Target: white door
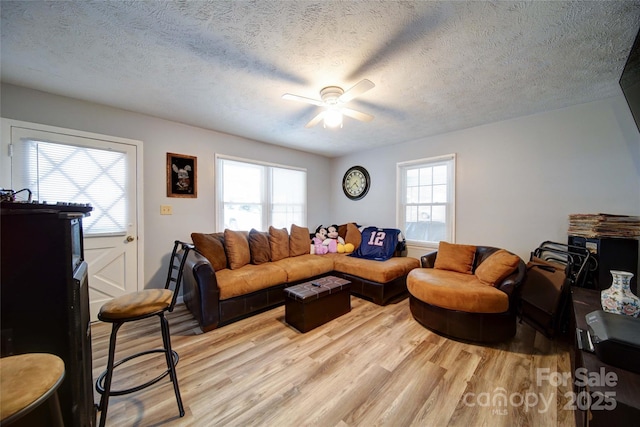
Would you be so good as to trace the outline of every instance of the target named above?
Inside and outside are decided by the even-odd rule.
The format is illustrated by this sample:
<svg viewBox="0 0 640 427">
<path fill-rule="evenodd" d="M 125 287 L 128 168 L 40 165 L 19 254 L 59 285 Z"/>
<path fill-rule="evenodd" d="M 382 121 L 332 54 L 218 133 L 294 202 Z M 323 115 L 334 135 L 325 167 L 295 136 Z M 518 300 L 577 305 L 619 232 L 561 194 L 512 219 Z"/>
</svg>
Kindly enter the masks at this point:
<svg viewBox="0 0 640 427">
<path fill-rule="evenodd" d="M 137 201 L 139 200 L 137 179 L 138 171 L 138 151 L 142 149 L 139 141 L 115 140 L 101 136 L 77 135 L 75 131 L 57 132 L 15 126 L 11 128 L 12 159 L 12 189 L 30 188 L 36 201 L 50 203 L 63 202 L 90 203 L 94 209 L 89 216 L 83 219 L 85 259 L 88 263 L 91 319 L 96 320 L 100 306 L 113 297 L 138 290 L 141 283 L 142 260 L 138 248 L 139 243 Z"/>
</svg>

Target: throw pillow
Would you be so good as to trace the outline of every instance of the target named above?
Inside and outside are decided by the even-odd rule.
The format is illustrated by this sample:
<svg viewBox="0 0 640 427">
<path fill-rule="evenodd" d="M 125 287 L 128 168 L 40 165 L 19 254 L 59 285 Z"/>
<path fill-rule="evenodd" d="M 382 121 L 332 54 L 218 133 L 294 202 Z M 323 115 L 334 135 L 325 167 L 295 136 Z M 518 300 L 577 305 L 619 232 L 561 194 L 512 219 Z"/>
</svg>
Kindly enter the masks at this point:
<svg viewBox="0 0 640 427">
<path fill-rule="evenodd" d="M 286 228 L 281 229 L 277 229 L 270 225 L 269 230 L 269 241 L 271 252 L 271 261 L 277 261 L 289 257 L 289 238 L 288 233 Z"/>
<path fill-rule="evenodd" d="M 308 227 L 302 227 L 292 224 L 289 239 L 289 256 L 292 257 L 298 256 L 310 253 L 310 235 Z"/>
<path fill-rule="evenodd" d="M 227 255 L 230 269 L 237 269 L 247 264 L 249 264 L 251 259 L 249 246 L 246 232 L 236 231 L 225 229 L 224 234 L 224 245 Z"/>
<path fill-rule="evenodd" d="M 459 272 L 468 274 L 472 273 L 473 264 L 475 256 L 476 247 L 472 245 L 453 244 L 441 241 L 439 247 L 434 266 L 434 268 Z"/>
<path fill-rule="evenodd" d="M 191 237 L 197 251 L 201 253 L 211 264 L 215 272 L 216 271 L 227 268 L 227 259 L 223 243 L 224 239 L 223 233 L 213 233 L 209 234 L 201 233 L 192 233 Z"/>
<path fill-rule="evenodd" d="M 352 243 L 355 250 L 360 246 L 362 238 L 362 234 L 355 223 L 348 223 L 346 227 L 345 244 Z"/>
<path fill-rule="evenodd" d="M 265 232 L 261 232 L 251 228 L 248 237 L 251 259 L 251 263 L 258 265 L 271 261 L 271 253 L 269 241 L 269 234 Z"/>
<path fill-rule="evenodd" d="M 480 264 L 476 269 L 475 273 L 477 278 L 483 282 L 495 286 L 516 270 L 517 267 L 520 261 L 519 257 L 503 249 L 500 249 L 491 255 Z"/>
<path fill-rule="evenodd" d="M 338 226 L 338 235 L 344 239 L 345 241 L 346 239 L 346 235 L 347 231 L 348 223 L 344 224 L 342 224 Z"/>
</svg>

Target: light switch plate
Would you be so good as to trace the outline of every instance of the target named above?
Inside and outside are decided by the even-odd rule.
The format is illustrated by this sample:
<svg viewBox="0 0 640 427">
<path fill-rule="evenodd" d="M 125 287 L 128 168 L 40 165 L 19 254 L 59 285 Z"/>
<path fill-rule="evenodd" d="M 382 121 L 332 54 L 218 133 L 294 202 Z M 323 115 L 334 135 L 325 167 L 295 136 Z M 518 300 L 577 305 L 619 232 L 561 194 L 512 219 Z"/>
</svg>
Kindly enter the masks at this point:
<svg viewBox="0 0 640 427">
<path fill-rule="evenodd" d="M 160 214 L 163 215 L 172 215 L 172 206 L 170 205 L 161 205 L 160 208 Z"/>
</svg>

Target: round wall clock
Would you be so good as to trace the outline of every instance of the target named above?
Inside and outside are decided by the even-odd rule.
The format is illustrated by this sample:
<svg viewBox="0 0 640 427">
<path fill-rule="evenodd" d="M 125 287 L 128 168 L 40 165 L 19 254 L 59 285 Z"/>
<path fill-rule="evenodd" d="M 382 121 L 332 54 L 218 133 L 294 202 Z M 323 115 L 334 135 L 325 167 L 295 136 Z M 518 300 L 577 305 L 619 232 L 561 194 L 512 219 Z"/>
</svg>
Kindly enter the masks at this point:
<svg viewBox="0 0 640 427">
<path fill-rule="evenodd" d="M 370 176 L 366 169 L 360 166 L 353 166 L 347 170 L 343 178 L 342 186 L 345 194 L 350 200 L 358 200 L 363 198 L 369 190 L 370 186 Z"/>
</svg>

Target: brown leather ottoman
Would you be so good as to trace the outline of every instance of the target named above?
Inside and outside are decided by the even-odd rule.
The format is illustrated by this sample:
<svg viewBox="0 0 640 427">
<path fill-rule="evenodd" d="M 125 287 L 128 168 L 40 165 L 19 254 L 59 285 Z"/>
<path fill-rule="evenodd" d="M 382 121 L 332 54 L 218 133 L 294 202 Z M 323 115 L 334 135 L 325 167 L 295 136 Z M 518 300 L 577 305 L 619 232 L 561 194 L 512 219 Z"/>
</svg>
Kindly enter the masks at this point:
<svg viewBox="0 0 640 427">
<path fill-rule="evenodd" d="M 327 276 L 284 289 L 285 295 L 285 319 L 287 323 L 304 333 L 351 311 L 350 298 L 350 281 L 333 276 Z"/>
</svg>

